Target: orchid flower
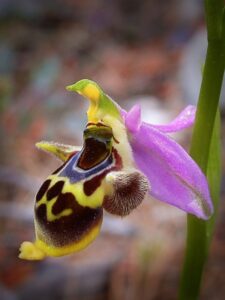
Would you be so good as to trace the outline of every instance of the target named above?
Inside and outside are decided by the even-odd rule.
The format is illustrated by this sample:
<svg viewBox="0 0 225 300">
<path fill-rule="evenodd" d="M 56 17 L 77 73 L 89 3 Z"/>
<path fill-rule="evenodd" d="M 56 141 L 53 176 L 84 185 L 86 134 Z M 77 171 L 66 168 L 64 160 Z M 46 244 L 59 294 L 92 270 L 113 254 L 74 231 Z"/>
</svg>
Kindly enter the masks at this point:
<svg viewBox="0 0 225 300">
<path fill-rule="evenodd" d="M 20 250 L 20 258 L 34 260 L 42 259 L 47 256 L 63 256 L 83 249 L 95 239 L 99 232 L 103 216 L 103 209 L 112 214 L 122 216 L 127 215 L 140 204 L 148 193 L 155 198 L 177 207 L 202 219 L 208 219 L 213 212 L 213 208 L 206 178 L 198 166 L 181 146 L 174 141 L 167 133 L 179 131 L 192 125 L 195 118 L 195 107 L 189 106 L 173 121 L 167 125 L 151 125 L 141 121 L 141 110 L 139 105 L 135 105 L 128 113 L 124 110 L 108 96 L 103 91 L 95 82 L 85 79 L 67 87 L 68 91 L 75 91 L 90 100 L 90 106 L 87 112 L 88 122 L 83 134 L 84 143 L 82 148 L 68 145 L 63 145 L 51 142 L 37 142 L 37 147 L 53 154 L 63 162 L 62 166 L 50 175 L 44 182 L 36 196 L 34 221 L 36 237 L 35 243 L 27 242 L 22 243 Z"/>
</svg>

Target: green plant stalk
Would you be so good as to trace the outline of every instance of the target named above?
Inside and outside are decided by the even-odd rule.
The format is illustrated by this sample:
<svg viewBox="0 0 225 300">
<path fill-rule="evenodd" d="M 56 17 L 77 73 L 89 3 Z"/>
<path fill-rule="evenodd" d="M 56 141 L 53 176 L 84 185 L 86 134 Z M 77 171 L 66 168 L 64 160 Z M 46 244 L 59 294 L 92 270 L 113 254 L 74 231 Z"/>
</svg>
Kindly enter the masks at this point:
<svg viewBox="0 0 225 300">
<path fill-rule="evenodd" d="M 190 153 L 193 158 L 199 165 L 208 178 L 210 187 L 210 191 L 216 212 L 219 196 L 220 171 L 219 122 L 219 113 L 216 119 L 216 113 L 218 109 L 219 98 L 223 79 L 225 59 L 225 42 L 223 8 L 223 1 L 219 0 L 205 0 L 208 37 L 208 47 L 197 109 L 195 125 L 194 127 Z M 215 221 L 215 216 L 211 221 L 207 221 L 200 220 L 193 216 L 187 215 L 187 229 L 186 250 L 183 269 L 180 286 L 179 297 L 180 300 L 193 300 L 198 299 L 202 274 Z"/>
<path fill-rule="evenodd" d="M 217 114 L 211 140 L 210 148 L 207 171 L 207 176 L 215 210 L 214 214 L 208 222 L 200 220 L 192 216 L 188 216 L 187 226 L 188 224 L 187 233 L 187 244 L 185 262 L 181 281 L 180 292 L 180 299 L 197 299 L 198 297 L 202 273 L 213 231 L 216 218 L 220 193 L 221 173 L 221 159 L 220 134 L 220 125 L 219 110 Z"/>
<path fill-rule="evenodd" d="M 221 149 L 221 142 L 220 135 L 221 131 L 220 124 L 220 118 L 219 109 L 218 109 L 216 117 L 215 124 L 213 132 L 211 141 L 209 157 L 207 171 L 207 177 L 210 189 L 210 190 L 214 205 L 214 213 L 213 215 L 207 223 L 207 229 L 208 247 L 209 245 L 212 237 L 215 224 L 218 210 L 218 206 L 220 197 L 220 191 L 222 172 Z M 218 170 L 215 173 L 214 170 Z"/>
</svg>

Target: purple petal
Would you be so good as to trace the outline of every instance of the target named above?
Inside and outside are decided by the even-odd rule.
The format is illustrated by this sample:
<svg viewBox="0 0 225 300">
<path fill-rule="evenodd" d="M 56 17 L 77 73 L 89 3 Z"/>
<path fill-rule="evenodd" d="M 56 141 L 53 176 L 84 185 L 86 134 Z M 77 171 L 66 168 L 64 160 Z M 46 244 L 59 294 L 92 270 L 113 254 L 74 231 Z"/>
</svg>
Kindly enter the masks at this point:
<svg viewBox="0 0 225 300">
<path fill-rule="evenodd" d="M 153 126 L 161 131 L 165 132 L 166 133 L 172 132 L 176 132 L 189 127 L 193 125 L 195 120 L 196 107 L 191 105 L 189 105 L 170 123 L 166 125 L 151 125 Z"/>
<path fill-rule="evenodd" d="M 141 109 L 140 105 L 136 105 L 131 108 L 131 109 L 126 115 L 125 124 L 128 129 L 131 133 L 137 132 L 139 130 L 141 123 Z"/>
<path fill-rule="evenodd" d="M 169 137 L 150 125 L 142 124 L 138 132 L 132 134 L 130 143 L 131 143 L 132 148 L 135 161 L 140 170 L 146 175 L 150 183 L 150 194 L 154 197 L 177 207 L 202 219 L 206 219 L 213 213 L 213 208 L 209 193 L 208 186 L 206 178 L 198 166 L 181 146 Z"/>
</svg>

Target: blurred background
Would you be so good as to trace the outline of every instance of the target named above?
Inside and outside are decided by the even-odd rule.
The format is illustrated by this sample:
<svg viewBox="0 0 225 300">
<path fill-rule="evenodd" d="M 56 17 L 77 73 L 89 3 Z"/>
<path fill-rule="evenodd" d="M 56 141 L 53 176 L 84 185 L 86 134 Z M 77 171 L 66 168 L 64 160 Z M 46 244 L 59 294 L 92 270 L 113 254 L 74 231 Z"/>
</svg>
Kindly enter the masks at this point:
<svg viewBox="0 0 225 300">
<path fill-rule="evenodd" d="M 123 219 L 105 214 L 102 232 L 95 242 L 82 252 L 64 258 L 50 259 L 39 262 L 26 262 L 18 259 L 18 248 L 23 240 L 33 240 L 33 200 L 42 181 L 59 166 L 59 162 L 45 154 L 37 151 L 33 144 L 42 139 L 77 145 L 82 144 L 82 133 L 86 120 L 85 113 L 88 105 L 80 96 L 66 91 L 65 86 L 83 78 L 94 79 L 122 106 L 128 110 L 136 101 L 142 105 L 144 120 L 153 123 L 167 123 L 187 104 L 195 104 L 197 101 L 206 46 L 206 37 L 203 6 L 203 0 L 170 0 L 166 1 L 152 0 L 19 0 L 0 0 L 0 183 L 0 300 L 7 300 L 52 300 L 133 300 L 140 299 L 147 300 L 176 299 L 185 243 L 185 214 L 177 209 L 149 198 L 129 216 Z M 219 300 L 225 298 L 225 203 L 225 182 L 224 177 L 225 163 L 223 158 L 223 176 L 220 211 L 202 287 L 201 299 Z M 191 130 L 186 130 L 181 134 L 175 136 L 188 151 L 190 142 Z M 225 148 L 225 127 L 223 118 L 222 129 L 222 139 L 223 153 Z M 223 104 L 225 97 L 224 91 L 221 98 Z"/>
</svg>

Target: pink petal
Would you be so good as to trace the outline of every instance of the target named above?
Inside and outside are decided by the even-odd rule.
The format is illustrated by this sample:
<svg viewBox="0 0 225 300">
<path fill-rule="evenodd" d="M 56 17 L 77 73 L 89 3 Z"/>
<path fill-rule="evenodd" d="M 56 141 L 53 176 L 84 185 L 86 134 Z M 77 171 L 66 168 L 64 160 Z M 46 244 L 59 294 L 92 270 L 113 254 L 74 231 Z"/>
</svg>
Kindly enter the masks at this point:
<svg viewBox="0 0 225 300">
<path fill-rule="evenodd" d="M 194 123 L 195 119 L 196 108 L 195 106 L 189 105 L 170 123 L 166 125 L 151 125 L 163 132 L 167 133 L 172 132 L 176 132 L 181 130 L 185 128 L 191 127 Z"/>
<path fill-rule="evenodd" d="M 140 127 L 141 123 L 141 109 L 140 105 L 136 105 L 131 108 L 131 109 L 126 115 L 125 124 L 129 131 L 133 133 L 138 131 Z"/>
<path fill-rule="evenodd" d="M 135 161 L 140 170 L 146 175 L 150 183 L 150 194 L 154 197 L 177 207 L 202 219 L 207 219 L 213 212 L 213 208 L 209 193 L 208 186 L 206 178 L 198 166 L 181 146 L 172 139 L 150 125 L 142 124 L 138 132 L 132 134 L 130 143 L 132 148 Z"/>
</svg>

